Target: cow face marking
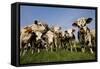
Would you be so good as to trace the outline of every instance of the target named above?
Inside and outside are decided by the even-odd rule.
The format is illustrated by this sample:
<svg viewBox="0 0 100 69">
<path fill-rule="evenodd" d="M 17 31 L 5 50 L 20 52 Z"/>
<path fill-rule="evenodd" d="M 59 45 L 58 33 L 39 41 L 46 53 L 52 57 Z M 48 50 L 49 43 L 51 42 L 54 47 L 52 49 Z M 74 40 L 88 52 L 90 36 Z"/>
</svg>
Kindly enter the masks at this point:
<svg viewBox="0 0 100 69">
<path fill-rule="evenodd" d="M 71 25 L 75 27 L 81 28 L 85 26 L 87 25 L 85 24 L 89 24 L 92 20 L 92 18 L 79 18 L 76 22 Z"/>
<path fill-rule="evenodd" d="M 42 33 L 37 31 L 36 33 L 35 31 L 37 38 L 36 36 L 36 40 L 40 40 L 42 35 Z"/>
<path fill-rule="evenodd" d="M 75 32 L 75 29 L 69 29 L 65 31 L 65 35 L 68 37 L 73 37 L 73 33 Z"/>
</svg>

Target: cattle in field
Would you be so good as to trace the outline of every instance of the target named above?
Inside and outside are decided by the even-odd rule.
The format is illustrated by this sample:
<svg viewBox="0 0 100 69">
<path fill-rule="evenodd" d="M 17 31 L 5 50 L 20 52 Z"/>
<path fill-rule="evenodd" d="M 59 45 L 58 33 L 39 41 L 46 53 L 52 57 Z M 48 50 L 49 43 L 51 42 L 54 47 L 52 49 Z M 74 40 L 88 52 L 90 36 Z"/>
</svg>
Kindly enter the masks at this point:
<svg viewBox="0 0 100 69">
<path fill-rule="evenodd" d="M 72 50 L 77 51 L 76 46 L 75 33 L 74 35 L 75 29 L 67 29 L 66 31 L 65 29 L 64 40 L 64 44 L 66 48 L 66 49 L 70 49 L 71 53 L 72 52 L 74 51 Z"/>
<path fill-rule="evenodd" d="M 78 29 L 78 39 L 81 46 L 82 52 L 85 52 L 85 48 L 89 48 L 90 52 L 93 53 L 93 51 L 92 46 L 93 48 L 92 41 L 93 37 L 95 40 L 95 34 L 93 33 L 92 32 L 87 25 L 87 24 L 91 23 L 92 19 L 93 18 L 86 18 L 82 17 L 84 18 L 80 18 L 72 24 L 72 26 L 77 27 L 78 27 L 79 31 Z M 94 42 L 95 42 L 95 41 L 94 40 Z"/>
</svg>

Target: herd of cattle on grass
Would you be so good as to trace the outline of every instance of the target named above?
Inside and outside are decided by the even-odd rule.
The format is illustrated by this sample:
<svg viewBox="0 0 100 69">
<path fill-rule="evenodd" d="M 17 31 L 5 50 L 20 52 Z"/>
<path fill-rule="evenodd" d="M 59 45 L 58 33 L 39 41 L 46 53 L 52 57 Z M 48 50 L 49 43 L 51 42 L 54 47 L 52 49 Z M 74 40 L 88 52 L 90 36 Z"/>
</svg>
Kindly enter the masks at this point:
<svg viewBox="0 0 100 69">
<path fill-rule="evenodd" d="M 58 26 L 55 26 L 49 27 L 48 24 L 47 24 L 43 22 L 38 20 L 34 20 L 34 23 L 31 25 L 25 26 L 25 27 L 21 29 L 20 34 L 20 56 L 25 55 L 28 49 L 30 49 L 32 54 L 34 54 L 34 52 L 38 52 L 39 53 L 43 50 L 47 51 L 45 52 L 51 51 L 51 52 L 59 50 L 59 49 L 63 49 L 68 50 L 72 52 L 75 51 L 73 52 L 77 52 L 76 38 L 75 35 L 76 29 L 70 28 L 71 29 L 67 29 L 63 31 L 62 32 L 62 28 Z M 85 18 L 83 17 L 76 20 L 76 21 L 72 23 L 72 26 L 78 28 L 77 37 L 79 45 L 81 50 L 80 51 L 84 53 L 84 51 L 85 53 L 87 48 L 88 50 L 92 55 L 95 52 L 94 47 L 95 49 L 95 29 L 92 29 L 92 30 L 86 25 L 90 23 L 91 23 L 92 19 L 93 18 Z"/>
</svg>

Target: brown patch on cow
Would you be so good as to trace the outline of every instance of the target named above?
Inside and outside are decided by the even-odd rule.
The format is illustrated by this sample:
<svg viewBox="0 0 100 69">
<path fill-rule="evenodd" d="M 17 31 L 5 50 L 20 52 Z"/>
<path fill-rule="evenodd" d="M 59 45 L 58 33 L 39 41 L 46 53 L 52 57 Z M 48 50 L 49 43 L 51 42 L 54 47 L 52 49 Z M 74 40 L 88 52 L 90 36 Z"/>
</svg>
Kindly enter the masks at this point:
<svg viewBox="0 0 100 69">
<path fill-rule="evenodd" d="M 75 32 L 75 29 L 72 29 L 72 32 Z"/>
<path fill-rule="evenodd" d="M 82 27 L 80 30 L 81 33 L 85 33 L 84 29 Z"/>
<path fill-rule="evenodd" d="M 26 29 L 25 33 L 31 33 L 32 31 L 33 30 L 29 27 L 27 28 Z"/>
</svg>

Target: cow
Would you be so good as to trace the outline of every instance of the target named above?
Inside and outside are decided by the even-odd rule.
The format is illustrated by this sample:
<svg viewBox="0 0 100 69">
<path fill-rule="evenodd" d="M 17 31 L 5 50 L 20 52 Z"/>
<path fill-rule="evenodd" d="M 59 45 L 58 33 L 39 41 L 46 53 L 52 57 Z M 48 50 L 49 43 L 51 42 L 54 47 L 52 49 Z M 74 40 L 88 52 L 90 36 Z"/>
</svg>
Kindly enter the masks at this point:
<svg viewBox="0 0 100 69">
<path fill-rule="evenodd" d="M 37 20 L 33 21 L 35 22 L 29 27 L 31 27 L 33 32 L 35 32 L 35 33 L 37 37 L 36 36 L 36 40 L 35 45 L 36 43 L 35 47 L 38 51 L 38 53 L 40 53 L 40 49 L 44 47 L 45 47 L 46 43 L 44 39 L 43 38 L 43 34 L 44 36 L 49 29 L 48 25 L 45 23 L 41 21 Z M 34 44 L 34 39 L 32 40 L 33 42 Z M 33 45 L 32 44 L 32 46 L 33 46 Z"/>
<path fill-rule="evenodd" d="M 75 39 L 76 41 L 75 37 L 75 33 L 74 35 L 75 29 L 68 29 L 66 30 L 65 31 L 64 38 L 65 42 L 64 40 L 65 44 L 64 44 L 67 48 L 65 49 L 70 49 L 71 52 L 73 52 L 73 48 L 77 53 L 76 45 L 75 43 L 76 43 Z"/>
<path fill-rule="evenodd" d="M 30 39 L 32 35 L 31 32 L 32 34 L 32 29 L 29 27 L 28 26 L 24 27 L 22 30 L 21 28 L 20 41 L 20 52 L 21 50 L 20 55 L 24 55 L 26 53 L 28 46 L 29 42 L 30 44 Z"/>
<path fill-rule="evenodd" d="M 41 32 L 37 31 L 35 32 L 37 36 L 36 39 L 36 43 L 35 41 L 36 45 L 35 47 L 37 50 L 39 54 L 40 52 L 40 50 L 46 48 L 47 43 L 46 42 L 42 37 L 43 35 Z"/>
<path fill-rule="evenodd" d="M 93 47 L 92 44 L 91 40 L 92 41 L 91 31 L 87 25 L 90 23 L 92 23 L 90 22 L 94 19 L 90 18 L 87 18 L 84 17 L 80 18 L 72 24 L 72 26 L 77 27 L 78 27 L 79 31 L 78 29 L 78 39 L 81 46 L 81 47 L 82 52 L 85 52 L 85 48 L 89 48 L 90 52 L 93 54 L 94 53 L 92 47 Z M 95 34 L 93 35 L 94 37 L 95 39 Z M 93 33 L 92 32 L 92 34 L 93 34 Z"/>
<path fill-rule="evenodd" d="M 47 41 L 46 51 L 48 51 L 48 49 L 52 50 L 50 51 L 53 52 L 53 48 L 54 44 L 53 46 L 54 39 L 54 35 L 55 37 L 54 33 L 50 30 L 46 32 L 48 33 L 45 34 L 45 38 Z"/>
<path fill-rule="evenodd" d="M 29 43 L 32 50 L 32 54 L 34 50 L 37 49 L 39 54 L 40 50 L 39 51 L 40 46 L 39 44 L 42 44 L 40 42 L 42 41 L 41 38 L 42 35 L 47 32 L 48 28 L 48 25 L 41 22 L 42 21 L 35 20 L 33 24 L 31 25 L 25 26 L 22 30 L 21 28 L 20 39 L 20 48 L 21 50 L 24 46 L 24 51 L 23 49 L 24 53 L 23 54 L 25 54 L 25 52 L 26 52 L 29 45 Z"/>
<path fill-rule="evenodd" d="M 54 34 L 53 33 L 54 37 L 54 47 L 56 48 L 56 52 L 58 47 L 60 50 L 61 46 L 61 27 L 57 26 L 53 26 L 51 29 L 51 30 Z"/>
</svg>

